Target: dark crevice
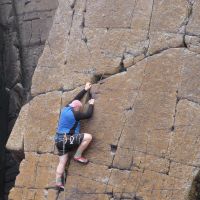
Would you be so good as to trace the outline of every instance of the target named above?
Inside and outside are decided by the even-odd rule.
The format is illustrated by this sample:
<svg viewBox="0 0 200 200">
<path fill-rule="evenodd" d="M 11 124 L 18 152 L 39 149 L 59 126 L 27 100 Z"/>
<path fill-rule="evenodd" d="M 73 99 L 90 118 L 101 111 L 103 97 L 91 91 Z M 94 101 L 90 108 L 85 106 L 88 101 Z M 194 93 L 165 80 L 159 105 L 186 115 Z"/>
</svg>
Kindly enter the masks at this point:
<svg viewBox="0 0 200 200">
<path fill-rule="evenodd" d="M 31 0 L 26 0 L 25 2 L 25 6 L 29 4 L 30 2 L 31 4 Z"/>
<path fill-rule="evenodd" d="M 113 191 L 111 192 L 106 192 L 105 195 L 106 193 L 109 197 L 109 199 L 113 199 L 114 197 Z"/>
<path fill-rule="evenodd" d="M 166 175 L 170 175 L 169 174 L 171 168 L 171 165 L 172 161 L 170 159 L 169 162 L 168 168 L 166 174 Z"/>
<path fill-rule="evenodd" d="M 95 74 L 93 80 L 94 83 L 96 83 L 100 82 L 101 85 L 102 82 L 101 81 L 104 79 L 108 78 L 109 76 L 104 73 L 105 74 Z"/>
<path fill-rule="evenodd" d="M 144 198 L 140 196 L 136 196 L 132 199 L 135 200 L 144 200 Z"/>
<path fill-rule="evenodd" d="M 185 37 L 186 37 L 185 33 L 183 36 L 183 47 L 188 48 Z"/>
<path fill-rule="evenodd" d="M 113 169 L 122 171 L 126 171 L 130 172 L 132 171 L 128 168 L 122 168 L 115 166 L 111 165 L 113 166 L 108 166 L 108 169 Z"/>
<path fill-rule="evenodd" d="M 173 125 L 170 130 L 173 132 L 175 128 L 174 125 Z"/>
<path fill-rule="evenodd" d="M 73 9 L 75 8 L 76 0 L 73 0 L 73 1 L 70 6 L 72 10 Z"/>
<path fill-rule="evenodd" d="M 184 36 L 183 34 L 183 43 L 184 47 L 188 48 L 187 47 L 186 39 L 187 31 L 187 26 L 189 22 L 193 12 L 193 7 L 194 1 L 187 0 L 188 4 L 188 10 L 187 15 L 183 23 L 182 24 Z"/>
<path fill-rule="evenodd" d="M 188 200 L 199 200 L 200 198 L 200 170 L 194 179 L 191 185 L 191 186 L 188 196 Z"/>
<path fill-rule="evenodd" d="M 124 62 L 125 58 L 124 53 L 123 53 L 119 66 L 119 73 L 122 72 L 127 71 L 127 68 L 124 67 Z"/>
<path fill-rule="evenodd" d="M 111 148 L 111 153 L 114 154 L 116 153 L 117 149 L 118 146 L 116 145 L 111 144 L 110 146 Z"/>
<path fill-rule="evenodd" d="M 32 34 L 33 30 L 28 30 L 30 26 L 21 26 L 31 22 L 34 20 L 43 23 L 45 19 L 40 17 L 33 17 L 33 13 L 42 14 L 47 12 L 54 11 L 45 16 L 49 20 L 50 16 L 52 19 L 56 9 L 48 9 L 26 12 L 26 5 L 32 1 L 25 1 L 22 3 L 21 1 L 11 0 L 9 3 L 10 6 L 3 6 L 4 4 L 0 4 L 1 7 L 0 22 L 0 77 L 3 81 L 0 84 L 1 91 L 0 92 L 1 97 L 0 100 L 0 119 L 2 116 L 0 127 L 1 136 L 0 161 L 0 199 L 8 200 L 9 190 L 14 186 L 15 178 L 18 172 L 19 163 L 24 157 L 24 152 L 12 151 L 13 158 L 10 152 L 6 151 L 5 145 L 17 118 L 21 108 L 26 102 L 30 91 L 32 75 L 37 64 L 37 61 L 42 52 L 45 43 L 45 39 L 38 42 L 38 38 L 33 38 Z M 25 31 L 30 32 L 31 38 L 27 35 L 22 33 Z M 32 37 L 36 42 L 30 43 Z M 46 38 L 49 29 L 44 33 Z M 5 128 L 1 128 L 1 125 L 5 126 Z M 4 182 L 2 177 L 5 175 Z M 47 24 L 51 27 L 51 23 Z M 26 15 L 26 20 L 24 16 L 24 15 Z M 28 18 L 29 15 L 32 18 Z M 39 25 L 37 29 L 40 29 Z"/>
<path fill-rule="evenodd" d="M 93 77 L 93 83 L 97 83 L 102 84 L 104 83 L 102 80 L 109 78 L 123 72 L 126 72 L 127 70 L 121 62 L 119 68 L 117 72 L 111 74 L 109 73 L 103 72 L 105 73 L 94 74 Z"/>
<path fill-rule="evenodd" d="M 35 20 L 39 20 L 41 18 L 37 17 L 32 17 L 34 18 L 24 19 L 24 22 L 26 22 L 30 21 L 31 22 Z"/>
<path fill-rule="evenodd" d="M 126 125 L 127 119 L 125 115 L 125 120 L 122 126 L 122 128 L 119 136 L 118 139 L 116 146 L 118 147 L 121 137 L 123 133 L 124 129 Z M 115 166 L 113 164 L 115 159 L 115 155 L 114 153 L 112 160 L 112 162 L 109 168 L 113 168 Z M 117 149 L 116 148 L 116 150 L 117 150 Z M 122 170 L 122 169 L 121 168 L 121 170 Z"/>
<path fill-rule="evenodd" d="M 174 131 L 175 129 L 176 118 L 177 110 L 177 106 L 180 100 L 180 98 L 178 96 L 178 89 L 176 92 L 176 100 L 174 113 L 173 118 L 173 124 L 171 128 L 171 131 Z"/>
<path fill-rule="evenodd" d="M 126 111 L 130 111 L 133 110 L 133 107 L 129 106 L 131 107 L 125 108 Z"/>
</svg>

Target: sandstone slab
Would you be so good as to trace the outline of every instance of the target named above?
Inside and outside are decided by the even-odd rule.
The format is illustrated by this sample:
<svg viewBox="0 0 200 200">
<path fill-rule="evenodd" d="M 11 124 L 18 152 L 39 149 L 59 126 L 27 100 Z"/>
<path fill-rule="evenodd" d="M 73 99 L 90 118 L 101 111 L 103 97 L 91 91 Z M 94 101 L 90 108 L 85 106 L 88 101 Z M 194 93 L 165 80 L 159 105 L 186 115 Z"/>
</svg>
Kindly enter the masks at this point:
<svg viewBox="0 0 200 200">
<path fill-rule="evenodd" d="M 32 93 L 34 97 L 28 106 L 28 122 L 25 126 L 24 141 L 25 159 L 21 162 L 20 173 L 17 179 L 16 186 L 10 196 L 22 190 L 31 199 L 35 194 L 35 199 L 49 199 L 54 193 L 43 189 L 54 180 L 58 157 L 53 154 L 53 136 L 55 132 L 60 110 L 83 86 L 86 80 L 90 80 L 96 83 L 93 87 L 95 94 L 95 105 L 94 114 L 92 118 L 82 123 L 81 132 L 93 134 L 93 142 L 85 154 L 91 161 L 88 165 L 83 166 L 71 161 L 68 170 L 65 188 L 66 192 L 57 198 L 76 199 L 131 199 L 135 198 L 147 200 L 151 199 L 162 200 L 182 199 L 186 198 L 193 181 L 199 170 L 200 157 L 199 152 L 199 83 L 198 76 L 199 56 L 183 47 L 183 30 L 185 26 L 189 2 L 181 0 L 176 2 L 168 1 L 129 1 L 121 6 L 121 1 L 113 1 L 101 2 L 92 0 L 90 1 L 71 1 L 68 5 L 63 1 L 59 1 L 59 6 L 51 32 L 33 79 Z M 141 19 L 141 27 L 137 28 L 140 23 L 137 19 Z M 30 174 L 30 180 L 24 179 Z M 65 19 L 61 18 L 64 13 Z M 143 14 L 144 10 L 148 11 Z M 131 15 L 132 19 L 128 20 Z"/>
<path fill-rule="evenodd" d="M 200 31 L 198 24 L 200 23 L 199 19 L 200 21 L 200 16 L 199 12 L 200 6 L 200 2 L 198 1 L 194 1 L 193 4 L 192 11 L 188 24 L 186 28 L 186 33 L 192 34 L 199 35 L 199 31 Z"/>
<path fill-rule="evenodd" d="M 133 13 L 136 2 L 137 1 L 128 0 L 125 5 L 122 0 L 113 1 L 113 0 L 106 1 L 102 1 L 100 2 L 96 0 L 90 0 L 87 2 L 86 19 L 86 25 L 87 27 L 106 28 L 113 28 L 111 27 L 120 28 L 127 28 L 131 26 L 132 14 Z M 117 15 L 114 13 L 118 13 Z"/>
<path fill-rule="evenodd" d="M 154 1 L 154 3 L 152 7 L 152 19 L 151 17 L 149 36 L 150 41 L 149 45 L 148 54 L 153 54 L 160 51 L 161 50 L 176 47 L 184 46 L 183 43 L 183 34 L 182 27 L 184 24 L 185 20 L 187 17 L 189 7 L 189 3 L 187 1 L 181 0 L 175 2 L 170 0 L 166 1 Z"/>
<path fill-rule="evenodd" d="M 45 95 L 41 95 L 36 97 L 30 102 L 29 113 L 31 113 L 29 116 L 28 120 L 29 122 L 26 127 L 26 131 L 27 131 L 24 137 L 24 149 L 25 151 L 46 152 L 53 152 L 54 147 L 53 140 L 56 130 L 57 122 L 60 110 L 61 94 L 61 92 L 53 92 Z M 48 96 L 47 98 L 45 97 Z"/>
</svg>

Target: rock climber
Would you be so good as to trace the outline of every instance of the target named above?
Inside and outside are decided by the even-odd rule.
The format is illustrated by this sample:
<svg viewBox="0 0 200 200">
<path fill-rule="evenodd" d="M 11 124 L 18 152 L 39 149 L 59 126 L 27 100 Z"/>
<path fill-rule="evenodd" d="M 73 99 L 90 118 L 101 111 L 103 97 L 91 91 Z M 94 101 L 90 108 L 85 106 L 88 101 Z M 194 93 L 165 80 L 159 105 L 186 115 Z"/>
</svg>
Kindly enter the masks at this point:
<svg viewBox="0 0 200 200">
<path fill-rule="evenodd" d="M 63 182 L 63 176 L 65 168 L 68 158 L 68 152 L 72 150 L 77 147 L 78 147 L 73 159 L 78 162 L 85 164 L 89 163 L 88 159 L 84 158 L 82 155 L 83 151 L 87 148 L 90 143 L 92 139 L 92 135 L 87 133 L 80 133 L 80 120 L 89 118 L 92 116 L 94 104 L 94 99 L 91 98 L 91 96 L 90 89 L 92 85 L 88 82 L 86 84 L 84 89 L 78 93 L 74 99 L 61 110 L 60 116 L 58 124 L 57 131 L 55 137 L 55 143 L 59 153 L 59 163 L 57 167 L 56 174 L 56 186 L 62 188 L 64 188 Z M 90 100 L 88 101 L 89 105 L 89 106 L 86 112 L 82 112 L 81 109 L 83 105 L 80 101 L 81 99 L 88 91 L 89 93 Z"/>
</svg>

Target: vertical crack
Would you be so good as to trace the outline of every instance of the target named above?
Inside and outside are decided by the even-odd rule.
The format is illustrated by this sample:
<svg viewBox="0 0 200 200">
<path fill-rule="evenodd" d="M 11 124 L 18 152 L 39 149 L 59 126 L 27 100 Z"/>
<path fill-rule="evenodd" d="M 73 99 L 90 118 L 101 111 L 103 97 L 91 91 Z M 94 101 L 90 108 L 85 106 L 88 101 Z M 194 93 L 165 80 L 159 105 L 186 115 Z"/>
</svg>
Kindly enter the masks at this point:
<svg viewBox="0 0 200 200">
<path fill-rule="evenodd" d="M 132 105 L 130 106 L 129 110 L 132 110 L 134 106 L 136 100 L 138 96 L 144 81 L 146 70 L 147 63 L 147 59 L 146 58 L 146 63 L 143 74 L 143 78 L 141 82 L 141 84 L 138 90 L 138 92 L 136 96 L 133 101 Z M 123 132 L 127 123 L 127 119 L 128 119 L 125 112 L 124 111 L 125 120 L 123 125 L 122 128 L 121 132 L 118 138 L 117 144 L 115 146 L 115 153 L 116 151 L 117 153 L 117 149 L 121 138 L 123 134 Z M 110 175 L 108 179 L 107 185 L 108 187 L 109 183 L 113 168 L 113 164 L 115 157 L 116 153 L 113 155 L 113 158 L 110 166 L 109 169 L 111 169 Z M 106 188 L 107 191 L 107 186 Z"/>
<path fill-rule="evenodd" d="M 71 33 L 71 29 L 73 25 L 73 21 L 75 12 L 75 8 L 76 2 L 78 0 L 74 0 L 70 6 L 70 7 L 72 11 L 71 22 L 69 26 L 70 27 L 68 33 L 69 37 Z"/>
<path fill-rule="evenodd" d="M 82 38 L 81 39 L 85 44 L 88 51 L 90 55 L 90 60 L 91 58 L 91 52 L 89 48 L 87 43 L 88 41 L 87 37 L 84 32 L 85 24 L 85 17 L 87 10 L 87 0 L 85 0 L 85 3 L 84 8 L 82 14 L 82 21 L 80 26 L 81 30 Z"/>
<path fill-rule="evenodd" d="M 148 147 L 148 146 L 150 135 L 148 130 L 147 135 L 147 139 L 146 144 L 145 155 L 144 164 L 146 164 L 147 151 Z M 142 177 L 142 174 L 138 182 L 138 183 L 135 191 L 136 195 L 141 185 L 143 175 Z M 144 174 L 145 170 L 147 167 L 148 166 L 144 166 L 144 168 L 143 168 L 141 173 Z M 137 178 L 137 180 L 140 174 L 139 172 Z M 141 161 L 138 168 L 140 169 L 140 167 Z M 149 164 L 150 166 L 150 163 Z"/>
<path fill-rule="evenodd" d="M 147 47 L 144 47 L 144 54 L 146 58 L 148 56 L 148 52 L 150 44 L 150 32 L 152 19 L 154 7 L 154 1 L 156 0 L 153 0 L 152 5 L 152 9 L 150 17 L 148 29 L 146 41 L 147 39 L 148 43 Z"/>
<path fill-rule="evenodd" d="M 19 51 L 19 60 L 20 64 L 21 78 L 21 83 L 24 89 L 26 85 L 25 80 L 25 74 L 23 62 L 23 56 L 22 41 L 20 35 L 19 25 L 19 21 L 17 13 L 16 3 L 15 0 L 12 0 L 12 7 L 14 15 L 15 21 L 15 25 L 16 25 L 15 27 L 17 35 L 17 39 L 19 44 L 15 47 L 17 47 Z"/>
<path fill-rule="evenodd" d="M 180 32 L 184 33 L 183 34 L 183 43 L 184 47 L 188 48 L 187 47 L 186 40 L 185 38 L 187 33 L 187 26 L 189 22 L 193 12 L 193 6 L 195 1 L 193 0 L 187 0 L 188 6 L 186 17 L 183 22 L 180 28 Z"/>
<path fill-rule="evenodd" d="M 126 51 L 126 49 L 125 49 L 122 55 L 121 60 L 119 66 L 119 72 L 122 72 L 127 71 L 127 67 L 126 69 L 124 65 L 125 55 L 124 55 Z"/>
<path fill-rule="evenodd" d="M 138 1 L 136 0 L 135 0 L 134 7 L 131 13 L 130 18 L 130 24 L 128 28 L 131 28 L 133 16 L 134 16 L 135 9 L 137 5 Z"/>
<path fill-rule="evenodd" d="M 173 140 L 173 135 L 175 134 L 176 124 L 177 109 L 179 101 L 180 101 L 181 97 L 179 97 L 179 88 L 181 88 L 181 79 L 182 71 L 184 66 L 183 64 L 180 68 L 179 77 L 178 85 L 177 88 L 176 93 L 176 97 L 175 101 L 176 100 L 174 109 L 173 120 L 172 125 L 170 129 L 171 130 L 169 138 L 169 140 L 167 148 L 167 156 L 170 157 L 171 152 L 170 148 L 172 144 Z M 171 167 L 171 160 L 169 160 L 170 164 Z M 168 173 L 169 173 L 170 168 L 169 168 Z"/>
<path fill-rule="evenodd" d="M 166 175 L 170 175 L 169 174 L 171 168 L 171 165 L 172 161 L 170 159 L 169 161 L 169 165 L 167 170 Z"/>
<path fill-rule="evenodd" d="M 173 124 L 171 128 L 172 133 L 175 129 L 176 118 L 177 110 L 177 106 L 180 100 L 180 98 L 178 96 L 178 90 L 176 90 L 176 102 L 174 111 L 173 120 Z"/>
<path fill-rule="evenodd" d="M 116 153 L 117 149 L 117 145 L 111 145 L 113 144 L 110 145 L 111 149 L 111 153 L 114 155 Z"/>
</svg>

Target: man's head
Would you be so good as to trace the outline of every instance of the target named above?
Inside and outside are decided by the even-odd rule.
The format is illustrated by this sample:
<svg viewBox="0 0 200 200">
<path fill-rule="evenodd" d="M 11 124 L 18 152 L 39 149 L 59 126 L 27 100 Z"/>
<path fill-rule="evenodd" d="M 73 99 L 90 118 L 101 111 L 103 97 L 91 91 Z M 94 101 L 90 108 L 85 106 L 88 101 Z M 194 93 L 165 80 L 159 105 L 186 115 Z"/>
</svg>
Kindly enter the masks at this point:
<svg viewBox="0 0 200 200">
<path fill-rule="evenodd" d="M 82 107 L 82 103 L 78 100 L 74 100 L 74 102 L 73 100 L 71 104 L 68 105 L 74 109 L 74 111 L 79 111 Z"/>
</svg>

